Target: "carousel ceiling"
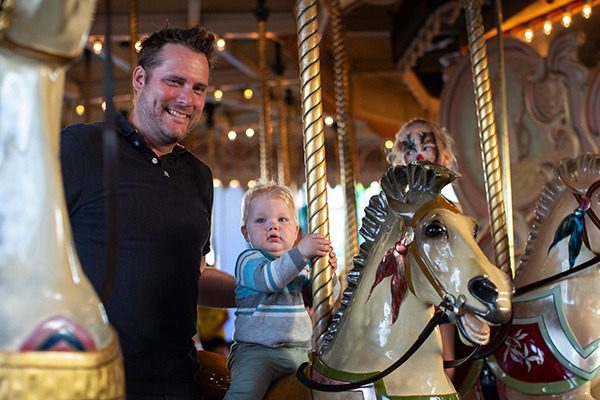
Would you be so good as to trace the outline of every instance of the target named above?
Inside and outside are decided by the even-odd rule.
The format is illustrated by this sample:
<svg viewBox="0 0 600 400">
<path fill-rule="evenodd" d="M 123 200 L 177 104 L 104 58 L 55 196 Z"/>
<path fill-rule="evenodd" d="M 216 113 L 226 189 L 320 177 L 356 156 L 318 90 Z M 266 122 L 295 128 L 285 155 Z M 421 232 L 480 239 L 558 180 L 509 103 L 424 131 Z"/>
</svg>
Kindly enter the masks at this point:
<svg viewBox="0 0 600 400">
<path fill-rule="evenodd" d="M 261 4 L 268 9 L 267 28 L 267 60 L 274 136 L 279 126 L 278 115 L 285 107 L 291 150 L 292 179 L 296 182 L 303 182 L 302 137 L 296 28 L 293 0 L 239 1 L 227 0 L 111 1 L 110 26 L 112 44 L 114 101 L 117 109 L 127 112 L 131 99 L 130 72 L 133 58 L 130 23 L 137 23 L 137 31 L 140 37 L 163 26 L 189 26 L 200 24 L 215 32 L 225 43 L 211 75 L 211 85 L 203 122 L 184 143 L 201 158 L 209 162 L 207 149 L 213 144 L 214 152 L 210 161 L 216 176 L 225 182 L 235 178 L 243 183 L 259 176 L 258 134 L 247 136 L 248 127 L 258 133 L 259 115 L 262 105 L 256 9 Z M 357 143 L 358 180 L 365 183 L 378 179 L 386 168 L 384 144 L 407 119 L 417 116 L 437 119 L 446 67 L 468 50 L 461 1 L 355 0 L 340 0 L 341 11 L 349 73 L 350 106 Z M 66 83 L 64 124 L 102 119 L 104 53 L 94 47 L 104 43 L 107 21 L 106 2 L 99 1 L 86 52 L 69 70 Z M 324 112 L 335 117 L 333 44 L 330 1 L 321 1 L 319 5 L 320 54 Z M 571 1 L 540 1 L 509 0 L 502 2 L 505 22 L 515 28 L 551 9 L 563 6 Z M 328 180 L 334 183 L 338 181 L 336 132 L 334 126 L 326 128 L 328 169 Z M 483 13 L 486 28 L 493 27 L 493 2 L 484 0 Z M 85 111 L 80 115 L 77 110 L 77 105 L 85 105 Z M 279 81 L 283 88 L 284 96 L 278 96 Z M 253 90 L 253 97 L 247 98 L 243 92 Z"/>
</svg>

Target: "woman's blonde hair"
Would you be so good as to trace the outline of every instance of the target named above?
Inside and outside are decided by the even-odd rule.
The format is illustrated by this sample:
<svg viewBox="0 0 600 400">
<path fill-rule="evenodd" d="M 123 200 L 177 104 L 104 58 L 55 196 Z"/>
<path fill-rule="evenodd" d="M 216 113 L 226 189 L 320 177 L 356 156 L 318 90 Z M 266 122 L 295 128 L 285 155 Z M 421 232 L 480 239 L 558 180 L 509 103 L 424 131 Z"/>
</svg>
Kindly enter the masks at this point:
<svg viewBox="0 0 600 400">
<path fill-rule="evenodd" d="M 438 157 L 441 164 L 450 169 L 456 171 L 457 167 L 456 159 L 454 151 L 454 141 L 450 136 L 447 130 L 441 127 L 435 123 L 426 119 L 420 118 L 413 118 L 404 124 L 396 133 L 393 146 L 386 156 L 388 163 L 392 165 L 403 165 L 407 163 L 404 157 L 404 147 L 403 140 L 407 130 L 415 125 L 421 124 L 431 127 L 438 149 Z M 444 158 L 443 162 L 440 158 Z"/>
<path fill-rule="evenodd" d="M 267 181 L 265 182 L 260 182 L 247 190 L 243 197 L 241 207 L 241 225 L 243 226 L 247 224 L 249 209 L 252 201 L 258 197 L 265 196 L 275 197 L 284 201 L 290 208 L 293 212 L 292 213 L 295 222 L 298 223 L 297 216 L 293 194 L 290 189 L 273 181 Z"/>
</svg>

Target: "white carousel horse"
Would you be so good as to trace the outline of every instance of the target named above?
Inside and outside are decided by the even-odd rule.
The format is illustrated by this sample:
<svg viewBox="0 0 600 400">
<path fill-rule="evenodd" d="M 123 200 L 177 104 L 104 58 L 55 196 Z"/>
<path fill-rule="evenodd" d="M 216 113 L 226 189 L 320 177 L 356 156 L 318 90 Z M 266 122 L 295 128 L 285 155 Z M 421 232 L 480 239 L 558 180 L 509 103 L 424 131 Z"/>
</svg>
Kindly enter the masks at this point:
<svg viewBox="0 0 600 400">
<path fill-rule="evenodd" d="M 11 23 L 0 34 L 0 322 L 0 399 L 58 398 L 63 399 L 79 398 L 112 399 L 123 397 L 123 373 L 116 336 L 109 325 L 102 305 L 81 269 L 72 243 L 69 223 L 65 207 L 58 155 L 58 142 L 66 65 L 80 54 L 87 37 L 95 5 L 95 0 L 73 0 L 51 1 L 17 0 L 0 2 L 0 20 Z"/>
<path fill-rule="evenodd" d="M 441 188 L 456 178 L 452 171 L 440 166 L 416 161 L 408 165 L 391 167 L 382 178 L 382 193 L 371 198 L 360 232 L 365 240 L 355 261 L 355 267 L 349 274 L 349 286 L 342 301 L 343 306 L 334 318 L 319 356 L 313 362 L 313 374 L 328 383 L 345 383 L 363 379 L 385 369 L 402 355 L 416 340 L 420 332 L 434 314 L 435 306 L 445 300 L 451 303 L 450 318 L 457 326 L 461 340 L 472 345 L 488 343 L 490 326 L 507 322 L 510 316 L 512 287 L 509 277 L 490 263 L 474 240 L 474 223 L 440 195 Z M 410 399 L 458 399 L 456 391 L 444 372 L 440 334 L 438 328 L 408 360 L 391 374 L 369 386 L 344 393 L 313 392 L 314 399 Z"/>
<path fill-rule="evenodd" d="M 515 276 L 516 295 L 513 300 L 513 324 L 503 345 L 488 361 L 494 373 L 505 385 L 506 397 L 510 399 L 587 399 L 600 398 L 600 393 L 593 393 L 600 390 L 600 271 L 597 255 L 600 250 L 600 221 L 596 213 L 600 211 L 600 155 L 585 154 L 575 159 L 562 161 L 556 172 L 556 178 L 547 184 L 539 197 L 536 209 L 536 218 L 525 253 Z M 528 291 L 526 286 L 555 275 L 580 268 L 584 267 L 576 273 Z"/>
</svg>

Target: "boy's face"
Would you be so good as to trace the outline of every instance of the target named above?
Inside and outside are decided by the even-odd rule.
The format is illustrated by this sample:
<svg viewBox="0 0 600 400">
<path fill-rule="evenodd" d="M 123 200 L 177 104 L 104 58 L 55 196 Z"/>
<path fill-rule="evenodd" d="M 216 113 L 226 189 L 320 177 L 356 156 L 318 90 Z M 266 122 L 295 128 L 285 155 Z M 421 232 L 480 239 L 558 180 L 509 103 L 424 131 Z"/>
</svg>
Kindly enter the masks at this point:
<svg viewBox="0 0 600 400">
<path fill-rule="evenodd" d="M 274 196 L 268 195 L 262 195 L 252 200 L 249 206 L 248 217 L 245 225 L 241 229 L 246 240 L 254 247 L 263 250 L 275 257 L 279 257 L 289 250 L 294 246 L 298 232 L 298 226 L 294 218 L 295 210 L 287 204 L 284 200 Z"/>
<path fill-rule="evenodd" d="M 432 128 L 425 124 L 415 124 L 407 129 L 401 141 L 403 154 L 405 163 L 409 163 L 416 160 L 425 160 L 434 163 L 438 163 L 439 152 L 434 133 Z"/>
</svg>

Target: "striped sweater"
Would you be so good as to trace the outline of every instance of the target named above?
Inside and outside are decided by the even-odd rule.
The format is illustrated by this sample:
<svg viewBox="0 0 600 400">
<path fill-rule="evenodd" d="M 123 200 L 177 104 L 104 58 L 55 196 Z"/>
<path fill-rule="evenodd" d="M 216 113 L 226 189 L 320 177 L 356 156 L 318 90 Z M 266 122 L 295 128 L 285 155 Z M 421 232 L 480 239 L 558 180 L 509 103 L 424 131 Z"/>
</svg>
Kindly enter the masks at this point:
<svg viewBox="0 0 600 400">
<path fill-rule="evenodd" d="M 293 248 L 277 259 L 258 249 L 252 248 L 241 253 L 237 259 L 235 272 L 236 286 L 235 290 L 237 307 L 235 323 L 234 340 L 238 342 L 253 343 L 271 347 L 289 347 L 310 348 L 312 332 L 312 323 L 303 303 L 302 290 L 310 281 L 306 263 L 297 248 Z"/>
</svg>

